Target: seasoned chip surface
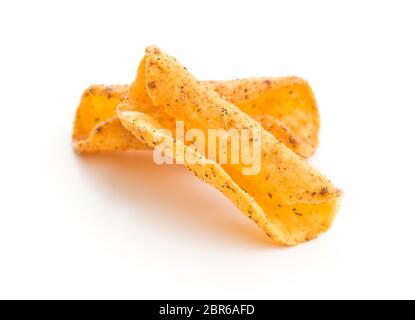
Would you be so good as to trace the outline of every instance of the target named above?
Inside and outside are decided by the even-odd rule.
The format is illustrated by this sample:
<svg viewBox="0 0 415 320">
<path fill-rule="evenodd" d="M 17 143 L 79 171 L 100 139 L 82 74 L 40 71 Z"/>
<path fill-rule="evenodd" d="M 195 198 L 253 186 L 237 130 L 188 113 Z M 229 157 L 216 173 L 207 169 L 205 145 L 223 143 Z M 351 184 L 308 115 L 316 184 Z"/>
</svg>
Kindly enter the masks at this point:
<svg viewBox="0 0 415 320">
<path fill-rule="evenodd" d="M 225 99 L 229 101 L 254 118 L 267 130 L 296 153 L 304 157 L 309 157 L 314 153 L 318 145 L 319 125 L 319 115 L 313 93 L 307 82 L 297 77 L 287 77 L 285 78 L 254 78 L 226 81 L 209 81 L 205 82 Z M 125 100 L 130 86 L 124 85 L 107 86 L 95 85 L 87 89 L 82 97 L 75 120 L 73 136 L 75 149 L 81 153 L 146 148 L 143 144 L 133 139 L 131 135 L 121 127 L 115 113 L 116 106 Z M 153 109 L 151 100 L 136 101 Z M 160 110 L 164 115 L 168 117 L 164 110 Z M 134 95 L 134 89 L 129 93 Z"/>
<path fill-rule="evenodd" d="M 222 165 L 204 158 L 205 165 L 184 164 L 200 178 L 220 190 L 263 229 L 273 240 L 289 245 L 294 245 L 314 238 L 329 228 L 337 211 L 341 197 L 341 191 L 300 157 L 278 140 L 251 117 L 230 102 L 225 100 L 207 84 L 197 80 L 173 58 L 164 53 L 156 47 L 149 47 L 139 69 L 136 81 L 131 86 L 129 99 L 119 106 L 117 114 L 124 127 L 149 147 L 157 145 L 158 138 L 174 139 L 164 134 L 161 128 L 171 129 L 173 121 L 183 120 L 187 128 L 198 128 L 206 132 L 210 129 L 236 129 L 259 130 L 261 134 L 261 171 L 256 175 L 248 176 L 243 174 L 242 165 L 236 164 Z M 174 144 L 191 153 L 197 151 L 175 139 Z"/>
</svg>

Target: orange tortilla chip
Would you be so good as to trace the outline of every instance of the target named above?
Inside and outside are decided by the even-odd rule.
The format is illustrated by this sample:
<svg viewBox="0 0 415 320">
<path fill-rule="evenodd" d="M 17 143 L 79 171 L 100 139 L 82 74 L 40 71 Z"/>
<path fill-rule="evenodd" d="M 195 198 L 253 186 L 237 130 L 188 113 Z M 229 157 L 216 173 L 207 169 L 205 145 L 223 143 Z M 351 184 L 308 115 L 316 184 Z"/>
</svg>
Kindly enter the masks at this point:
<svg viewBox="0 0 415 320">
<path fill-rule="evenodd" d="M 170 139 L 176 148 L 180 148 L 201 159 L 202 164 L 192 164 L 185 161 L 185 166 L 194 172 L 198 177 L 224 193 L 245 214 L 252 219 L 275 241 L 288 245 L 295 245 L 314 238 L 329 228 L 339 207 L 342 192 L 303 159 L 278 140 L 250 116 L 230 102 L 225 100 L 207 84 L 198 81 L 182 66 L 173 58 L 164 53 L 156 47 L 149 47 L 140 65 L 136 80 L 130 88 L 128 99 L 118 106 L 117 115 L 124 127 L 138 139 L 150 148 L 154 148 L 163 140 Z M 173 129 L 174 123 L 180 120 L 186 124 L 186 128 L 197 128 L 206 132 L 210 129 L 237 129 L 256 130 L 260 132 L 261 147 L 261 170 L 257 175 L 243 175 L 243 166 L 239 164 L 220 164 L 206 158 L 190 145 L 184 145 L 180 140 L 166 134 L 163 129 Z M 174 159 L 177 153 L 170 150 L 170 154 Z"/>
<path fill-rule="evenodd" d="M 312 90 L 306 81 L 296 77 L 288 77 L 284 78 L 254 78 L 226 81 L 209 81 L 205 82 L 225 99 L 232 103 L 251 116 L 256 120 L 267 130 L 296 153 L 304 157 L 309 157 L 314 153 L 318 145 L 319 124 L 319 114 Z M 83 95 L 75 119 L 73 135 L 74 147 L 78 153 L 134 149 L 145 149 L 144 145 L 136 140 L 126 131 L 122 129 L 116 116 L 115 110 L 118 104 L 126 100 L 128 89 L 128 85 L 119 85 L 111 86 L 95 85 L 87 89 Z"/>
</svg>

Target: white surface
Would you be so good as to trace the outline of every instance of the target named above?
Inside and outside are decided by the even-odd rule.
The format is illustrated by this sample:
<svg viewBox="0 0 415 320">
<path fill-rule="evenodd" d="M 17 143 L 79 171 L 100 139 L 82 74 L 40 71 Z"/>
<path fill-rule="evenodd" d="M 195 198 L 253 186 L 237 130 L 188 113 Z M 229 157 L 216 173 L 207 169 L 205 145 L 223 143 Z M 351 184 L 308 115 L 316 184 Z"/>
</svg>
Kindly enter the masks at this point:
<svg viewBox="0 0 415 320">
<path fill-rule="evenodd" d="M 415 298 L 415 241 L 414 178 L 414 92 L 415 58 L 414 39 L 415 22 L 412 1 L 335 1 L 278 2 L 274 1 L 210 1 L 205 2 L 140 1 L 4 1 L 0 2 L 0 54 L 1 120 L 0 298 Z M 72 151 L 70 139 L 73 116 L 82 91 L 91 83 L 127 83 L 132 80 L 145 46 L 155 44 L 176 57 L 201 79 L 229 79 L 238 77 L 298 75 L 309 80 L 317 96 L 322 118 L 321 145 L 312 163 L 346 191 L 343 205 L 333 228 L 319 239 L 293 248 L 276 247 L 220 193 L 199 181 L 181 167 L 160 167 L 153 164 L 150 156 L 142 154 L 78 157 Z"/>
</svg>

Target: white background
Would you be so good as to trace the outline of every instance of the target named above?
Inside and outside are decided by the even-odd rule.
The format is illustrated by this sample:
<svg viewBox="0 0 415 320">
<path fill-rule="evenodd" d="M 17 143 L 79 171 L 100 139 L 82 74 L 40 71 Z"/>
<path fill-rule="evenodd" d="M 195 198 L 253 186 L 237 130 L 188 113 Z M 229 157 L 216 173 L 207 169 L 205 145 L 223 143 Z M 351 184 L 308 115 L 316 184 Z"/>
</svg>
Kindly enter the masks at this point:
<svg viewBox="0 0 415 320">
<path fill-rule="evenodd" d="M 414 198 L 415 30 L 415 10 L 411 1 L 205 1 L 1 1 L 0 6 L 0 69 L 1 146 L 0 171 L 0 298 L 378 298 L 415 298 L 415 219 Z M 76 156 L 71 147 L 72 122 L 82 91 L 92 83 L 131 83 L 146 45 L 155 44 L 176 57 L 200 79 L 230 79 L 238 77 L 298 75 L 310 81 L 318 100 L 322 120 L 321 145 L 311 162 L 345 191 L 343 206 L 332 229 L 317 240 L 292 248 L 275 246 L 219 192 L 199 181 L 181 167 L 160 167 L 153 164 L 150 154 Z"/>
</svg>

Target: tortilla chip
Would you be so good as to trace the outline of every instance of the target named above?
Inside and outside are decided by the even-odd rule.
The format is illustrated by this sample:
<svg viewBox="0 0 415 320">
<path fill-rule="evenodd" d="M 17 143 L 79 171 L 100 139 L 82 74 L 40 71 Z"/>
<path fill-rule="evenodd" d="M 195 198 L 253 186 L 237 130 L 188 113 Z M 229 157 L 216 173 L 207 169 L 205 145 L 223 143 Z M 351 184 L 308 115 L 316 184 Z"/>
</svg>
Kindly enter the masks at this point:
<svg viewBox="0 0 415 320">
<path fill-rule="evenodd" d="M 293 152 L 266 130 L 256 121 L 236 106 L 220 97 L 208 84 L 198 81 L 182 66 L 173 58 L 167 55 L 156 47 L 149 47 L 140 65 L 136 80 L 130 88 L 128 100 L 118 106 L 117 114 L 123 126 L 141 141 L 151 148 L 159 144 L 161 138 L 170 139 L 176 148 L 181 148 L 201 159 L 203 164 L 192 164 L 185 162 L 186 166 L 200 178 L 224 193 L 238 207 L 249 217 L 255 221 L 272 239 L 283 244 L 294 245 L 314 238 L 329 228 L 339 207 L 342 192 L 327 179 L 314 169 L 302 158 Z M 242 130 L 259 131 L 261 143 L 261 171 L 256 175 L 244 175 L 242 164 L 229 164 L 221 165 L 204 157 L 196 152 L 191 145 L 184 145 L 180 140 L 166 134 L 163 129 L 174 130 L 174 121 L 184 121 L 186 129 L 195 128 L 203 130 L 207 136 L 207 129 Z M 176 152 L 171 151 L 171 157 L 176 158 Z"/>
<path fill-rule="evenodd" d="M 296 77 L 288 77 L 284 78 L 254 78 L 226 81 L 209 81 L 205 82 L 225 99 L 229 101 L 254 118 L 267 130 L 296 153 L 304 157 L 309 157 L 314 153 L 318 145 L 318 137 L 320 124 L 318 111 L 312 90 L 306 81 Z M 73 137 L 75 149 L 79 152 L 88 152 L 107 151 L 146 148 L 142 144 L 133 139 L 130 134 L 121 130 L 115 114 L 115 109 L 118 104 L 126 99 L 128 91 L 128 85 L 110 86 L 96 85 L 89 88 L 85 91 L 77 111 L 77 115 L 75 120 Z M 97 135 L 95 128 L 102 129 L 103 126 L 105 131 Z M 103 136 L 111 138 L 104 142 Z"/>
</svg>

